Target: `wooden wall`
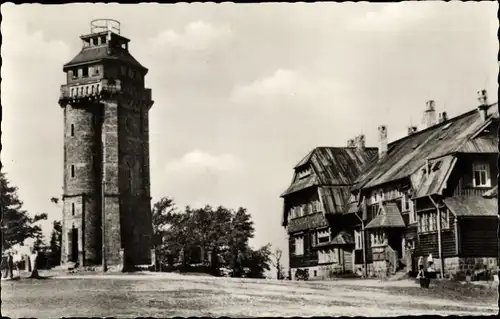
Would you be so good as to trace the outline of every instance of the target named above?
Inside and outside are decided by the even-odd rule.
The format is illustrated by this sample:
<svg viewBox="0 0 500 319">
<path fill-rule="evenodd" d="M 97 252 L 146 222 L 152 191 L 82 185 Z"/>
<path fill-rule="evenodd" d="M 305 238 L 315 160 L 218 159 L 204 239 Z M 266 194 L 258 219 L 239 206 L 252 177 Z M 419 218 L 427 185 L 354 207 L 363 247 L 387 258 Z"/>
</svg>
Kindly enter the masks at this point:
<svg viewBox="0 0 500 319">
<path fill-rule="evenodd" d="M 497 236 L 498 218 L 496 217 L 468 217 L 459 219 L 459 231 L 460 257 L 497 257 L 499 252 L 499 245 Z"/>
</svg>

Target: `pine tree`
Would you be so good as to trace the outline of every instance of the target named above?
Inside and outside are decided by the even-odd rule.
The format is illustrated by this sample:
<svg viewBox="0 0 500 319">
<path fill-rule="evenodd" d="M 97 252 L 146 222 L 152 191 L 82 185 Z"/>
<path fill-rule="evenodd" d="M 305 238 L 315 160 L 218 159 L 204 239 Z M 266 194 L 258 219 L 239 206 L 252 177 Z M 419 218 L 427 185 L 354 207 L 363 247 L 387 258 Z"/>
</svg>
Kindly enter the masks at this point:
<svg viewBox="0 0 500 319">
<path fill-rule="evenodd" d="M 39 221 L 47 218 L 47 214 L 38 214 L 32 217 L 22 208 L 23 204 L 17 195 L 17 187 L 10 185 L 5 173 L 0 172 L 0 210 L 2 218 L 1 221 L 1 228 L 2 246 L 4 250 L 8 249 L 14 245 L 23 243 L 28 238 L 39 238 L 42 234 L 42 230 L 40 226 L 36 224 Z"/>
</svg>

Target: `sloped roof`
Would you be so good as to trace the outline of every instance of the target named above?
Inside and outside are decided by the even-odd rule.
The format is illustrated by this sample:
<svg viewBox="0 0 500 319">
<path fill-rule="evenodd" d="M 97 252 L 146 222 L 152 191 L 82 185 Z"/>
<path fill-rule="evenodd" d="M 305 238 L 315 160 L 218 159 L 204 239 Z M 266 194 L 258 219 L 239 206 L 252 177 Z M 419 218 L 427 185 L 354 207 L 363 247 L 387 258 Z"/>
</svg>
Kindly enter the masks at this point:
<svg viewBox="0 0 500 319">
<path fill-rule="evenodd" d="M 388 151 L 384 158 L 362 172 L 356 180 L 356 187 L 370 188 L 401 179 L 407 178 L 421 168 L 425 163 L 427 159 L 432 159 L 464 150 L 483 149 L 490 149 L 491 139 L 479 137 L 472 143 L 468 144 L 472 135 L 486 124 L 480 119 L 479 112 L 475 109 L 468 112 L 401 139 L 391 143 L 388 146 Z M 498 119 L 498 106 L 496 102 L 488 107 L 489 121 L 493 118 Z"/>
<path fill-rule="evenodd" d="M 381 228 L 387 228 L 406 227 L 400 211 L 398 207 L 395 203 L 389 202 L 381 205 L 381 210 L 380 214 L 373 219 L 366 227 L 366 229 Z"/>
<path fill-rule="evenodd" d="M 343 214 L 348 201 L 350 197 L 350 188 L 347 186 L 322 186 L 320 191 L 323 203 L 325 207 L 325 213 L 330 214 Z"/>
<path fill-rule="evenodd" d="M 490 190 L 484 193 L 482 196 L 486 198 L 494 198 L 498 196 L 498 185 L 496 185 Z"/>
<path fill-rule="evenodd" d="M 362 150 L 356 148 L 342 147 L 317 147 L 307 154 L 294 168 L 296 171 L 306 165 L 311 165 L 313 170 L 311 174 L 316 176 L 316 181 L 311 178 L 300 178 L 297 176 L 289 187 L 281 196 L 287 195 L 314 185 L 329 185 L 348 186 L 352 185 L 354 181 L 363 168 L 375 158 L 378 154 L 378 148 L 365 148 Z M 307 181 L 302 180 L 307 179 Z"/>
<path fill-rule="evenodd" d="M 138 62 L 127 50 L 119 48 L 111 48 L 111 49 L 107 46 L 99 46 L 97 47 L 92 47 L 84 48 L 69 62 L 64 65 L 63 69 L 65 70 L 70 67 L 85 63 L 96 62 L 102 60 L 119 60 L 136 67 L 147 71 L 147 69 Z"/>
<path fill-rule="evenodd" d="M 286 191 L 281 194 L 281 198 L 289 194 L 308 188 L 312 186 L 319 185 L 319 182 L 317 178 L 314 174 L 309 175 L 303 178 L 298 178 L 290 185 Z"/>
<path fill-rule="evenodd" d="M 474 196 L 470 197 L 462 196 L 456 196 L 454 197 L 450 197 L 443 200 L 445 204 L 457 217 L 472 216 L 476 217 L 489 216 L 498 216 L 498 202 L 496 198 L 485 198 L 481 196 Z"/>
<path fill-rule="evenodd" d="M 429 162 L 429 173 L 424 172 L 421 174 L 421 178 L 416 187 L 416 192 L 413 197 L 414 199 L 434 194 L 442 194 L 443 189 L 446 187 L 446 183 L 456 163 L 457 159 L 456 157 L 450 155 Z"/>
<path fill-rule="evenodd" d="M 353 236 L 345 231 L 340 231 L 337 235 L 332 241 L 331 243 L 334 245 L 339 245 L 354 244 L 354 240 Z"/>
</svg>

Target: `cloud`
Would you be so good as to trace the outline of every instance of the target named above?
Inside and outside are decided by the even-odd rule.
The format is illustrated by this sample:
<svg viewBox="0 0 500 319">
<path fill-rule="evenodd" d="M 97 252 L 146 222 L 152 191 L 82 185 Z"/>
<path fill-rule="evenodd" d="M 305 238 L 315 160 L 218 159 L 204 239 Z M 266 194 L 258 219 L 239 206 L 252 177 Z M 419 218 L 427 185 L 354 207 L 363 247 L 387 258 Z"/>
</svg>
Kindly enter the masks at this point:
<svg viewBox="0 0 500 319">
<path fill-rule="evenodd" d="M 198 150 L 194 150 L 190 152 L 185 154 L 181 159 L 172 161 L 167 163 L 166 167 L 167 171 L 187 171 L 199 169 L 211 170 L 220 171 L 232 171 L 238 168 L 240 164 L 236 157 L 230 154 L 225 154 L 218 156 L 209 154 L 209 153 Z"/>
<path fill-rule="evenodd" d="M 171 48 L 178 48 L 190 51 L 201 51 L 213 46 L 219 45 L 230 39 L 232 35 L 232 32 L 229 28 L 221 26 L 217 26 L 201 21 L 197 21 L 187 24 L 183 32 L 179 33 L 171 29 L 167 29 L 154 38 L 150 40 L 150 47 L 157 51 L 161 50 L 166 47 Z"/>
<path fill-rule="evenodd" d="M 268 103 L 275 104 L 283 104 L 283 102 L 296 104 L 311 103 L 324 101 L 325 97 L 333 95 L 346 88 L 331 78 L 323 78 L 319 76 L 306 75 L 297 70 L 277 69 L 272 75 L 258 79 L 251 83 L 237 86 L 233 89 L 230 99 L 233 103 L 249 103 L 254 106 Z"/>
<path fill-rule="evenodd" d="M 394 31 L 399 31 L 400 28 L 410 25 L 423 19 L 429 16 L 432 6 L 424 3 L 419 4 L 418 6 L 412 5 L 410 11 L 408 6 L 412 4 L 401 2 L 403 3 L 396 3 L 381 5 L 377 3 L 376 8 L 381 8 L 377 10 L 368 11 L 359 18 L 353 19 L 349 26 L 356 29 L 366 29 L 372 31 L 376 31 L 392 29 Z"/>
</svg>

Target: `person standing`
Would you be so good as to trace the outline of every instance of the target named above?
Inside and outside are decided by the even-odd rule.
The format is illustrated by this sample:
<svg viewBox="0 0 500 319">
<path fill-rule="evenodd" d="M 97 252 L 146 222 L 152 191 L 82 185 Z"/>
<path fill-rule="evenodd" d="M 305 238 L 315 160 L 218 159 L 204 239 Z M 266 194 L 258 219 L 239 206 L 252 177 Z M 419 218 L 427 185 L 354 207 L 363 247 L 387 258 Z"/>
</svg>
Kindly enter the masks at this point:
<svg viewBox="0 0 500 319">
<path fill-rule="evenodd" d="M 13 274 L 14 264 L 13 255 L 11 251 L 9 251 L 8 254 L 7 264 L 8 268 L 8 274 L 7 272 L 8 278 L 13 279 Z"/>
</svg>

